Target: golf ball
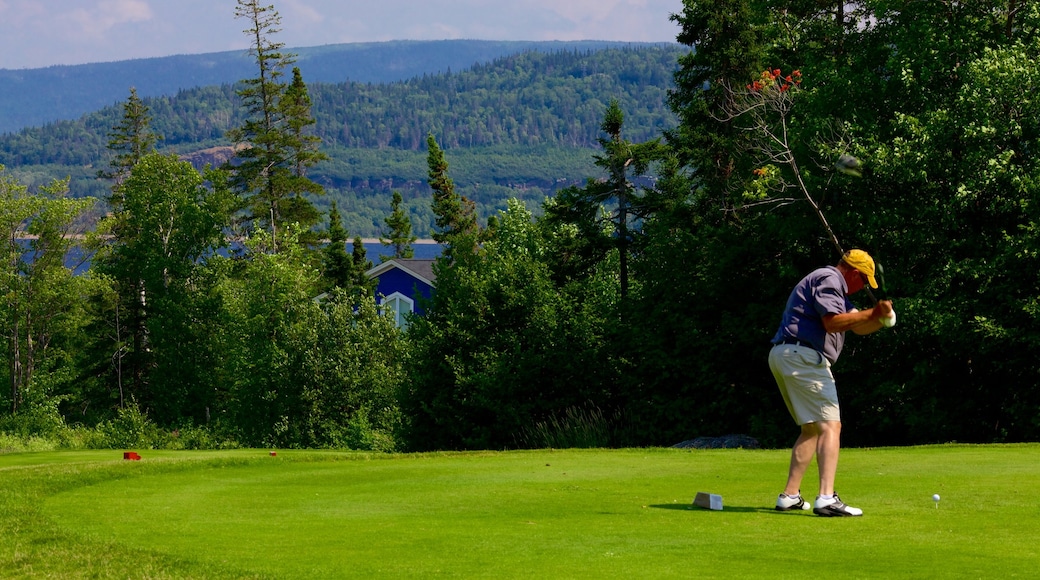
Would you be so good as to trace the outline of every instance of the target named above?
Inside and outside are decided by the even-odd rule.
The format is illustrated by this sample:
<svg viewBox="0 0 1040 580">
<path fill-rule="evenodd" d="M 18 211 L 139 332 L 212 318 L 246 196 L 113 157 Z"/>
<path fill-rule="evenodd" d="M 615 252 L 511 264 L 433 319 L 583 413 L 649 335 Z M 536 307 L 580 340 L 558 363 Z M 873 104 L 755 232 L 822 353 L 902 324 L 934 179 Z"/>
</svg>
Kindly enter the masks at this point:
<svg viewBox="0 0 1040 580">
<path fill-rule="evenodd" d="M 940 495 L 938 494 L 934 494 L 932 497 L 933 501 L 937 502 L 940 501 Z"/>
</svg>

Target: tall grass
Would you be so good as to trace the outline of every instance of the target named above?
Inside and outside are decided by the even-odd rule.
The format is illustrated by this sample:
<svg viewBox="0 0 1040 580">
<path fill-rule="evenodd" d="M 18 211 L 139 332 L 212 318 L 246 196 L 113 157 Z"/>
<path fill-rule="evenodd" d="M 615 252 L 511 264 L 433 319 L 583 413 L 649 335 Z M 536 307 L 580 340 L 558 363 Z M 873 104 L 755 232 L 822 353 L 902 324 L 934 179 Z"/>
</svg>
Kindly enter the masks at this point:
<svg viewBox="0 0 1040 580">
<path fill-rule="evenodd" d="M 603 448 L 610 447 L 613 441 L 614 429 L 618 422 L 617 414 L 608 419 L 599 407 L 570 407 L 561 415 L 555 415 L 545 421 L 535 423 L 532 427 L 525 429 L 518 439 L 521 447 L 550 449 L 587 448 Z"/>
<path fill-rule="evenodd" d="M 118 411 L 115 417 L 92 427 L 67 425 L 56 411 L 52 415 L 37 411 L 0 416 L 0 453 L 35 451 L 105 449 L 165 449 L 172 450 L 195 449 L 231 449 L 239 447 L 234 437 L 218 426 L 200 426 L 188 425 L 173 429 L 160 428 L 134 406 L 129 406 Z"/>
</svg>

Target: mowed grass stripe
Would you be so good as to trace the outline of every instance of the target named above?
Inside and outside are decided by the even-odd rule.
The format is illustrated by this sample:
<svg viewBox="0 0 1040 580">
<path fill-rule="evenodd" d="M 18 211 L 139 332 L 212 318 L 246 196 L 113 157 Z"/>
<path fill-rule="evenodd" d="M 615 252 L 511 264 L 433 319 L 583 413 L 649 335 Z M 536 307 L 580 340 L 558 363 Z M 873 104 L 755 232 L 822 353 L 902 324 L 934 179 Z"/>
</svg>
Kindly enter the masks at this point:
<svg viewBox="0 0 1040 580">
<path fill-rule="evenodd" d="M 49 473 L 72 468 L 80 474 L 24 501 L 34 505 L 54 546 L 69 553 L 81 544 L 87 552 L 100 546 L 146 556 L 158 570 L 172 570 L 170 577 L 229 577 L 322 578 L 371 576 L 536 577 L 803 577 L 810 572 L 845 578 L 1031 577 L 1040 566 L 1037 550 L 1040 480 L 1040 445 L 952 446 L 844 450 L 839 471 L 839 493 L 866 512 L 864 518 L 834 519 L 772 511 L 772 503 L 786 473 L 787 451 L 690 451 L 670 449 L 534 451 L 385 456 L 345 453 L 239 451 L 233 452 L 146 452 L 142 462 L 57 463 L 36 468 L 5 469 L 7 457 L 0 457 L 0 483 L 14 472 L 47 480 Z M 722 494 L 725 508 L 721 513 L 689 508 L 697 490 Z M 937 509 L 930 498 L 934 492 L 943 496 Z M 123 577 L 114 561 L 110 577 Z"/>
</svg>

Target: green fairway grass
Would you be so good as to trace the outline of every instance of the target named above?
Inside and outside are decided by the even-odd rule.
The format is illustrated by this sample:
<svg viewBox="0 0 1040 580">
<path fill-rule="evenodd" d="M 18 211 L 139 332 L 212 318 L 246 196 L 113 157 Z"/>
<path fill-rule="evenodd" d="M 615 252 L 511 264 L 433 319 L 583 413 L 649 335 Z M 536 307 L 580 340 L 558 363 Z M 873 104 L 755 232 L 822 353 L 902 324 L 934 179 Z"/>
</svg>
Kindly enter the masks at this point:
<svg viewBox="0 0 1040 580">
<path fill-rule="evenodd" d="M 333 452 L 243 450 L 203 452 L 141 451 L 142 461 L 123 461 L 121 452 L 65 452 L 0 455 L 0 577 L 121 578 L 237 578 L 452 577 L 523 578 L 801 578 L 818 575 L 843 578 L 1032 578 L 1040 568 L 1040 445 L 946 446 L 843 450 L 838 484 L 844 500 L 866 511 L 862 518 L 826 519 L 807 513 L 778 513 L 771 508 L 787 474 L 787 450 L 682 450 L 676 449 L 564 450 L 396 455 Z M 723 511 L 702 510 L 689 505 L 698 490 L 723 496 Z M 807 497 L 815 495 L 815 469 L 804 492 Z"/>
</svg>

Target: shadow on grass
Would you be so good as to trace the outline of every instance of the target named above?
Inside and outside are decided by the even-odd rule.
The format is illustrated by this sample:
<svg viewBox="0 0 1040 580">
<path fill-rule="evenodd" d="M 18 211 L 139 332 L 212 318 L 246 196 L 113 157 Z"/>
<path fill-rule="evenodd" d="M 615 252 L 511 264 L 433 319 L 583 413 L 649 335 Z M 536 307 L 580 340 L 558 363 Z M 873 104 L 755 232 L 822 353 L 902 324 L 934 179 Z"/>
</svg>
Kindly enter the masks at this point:
<svg viewBox="0 0 1040 580">
<path fill-rule="evenodd" d="M 749 513 L 783 513 L 778 511 L 771 507 L 756 507 L 734 506 L 724 506 L 722 511 L 726 512 Z M 670 510 L 704 512 L 711 512 L 712 510 L 696 507 L 689 504 L 676 504 L 654 504 L 647 506 L 651 508 Z"/>
</svg>

